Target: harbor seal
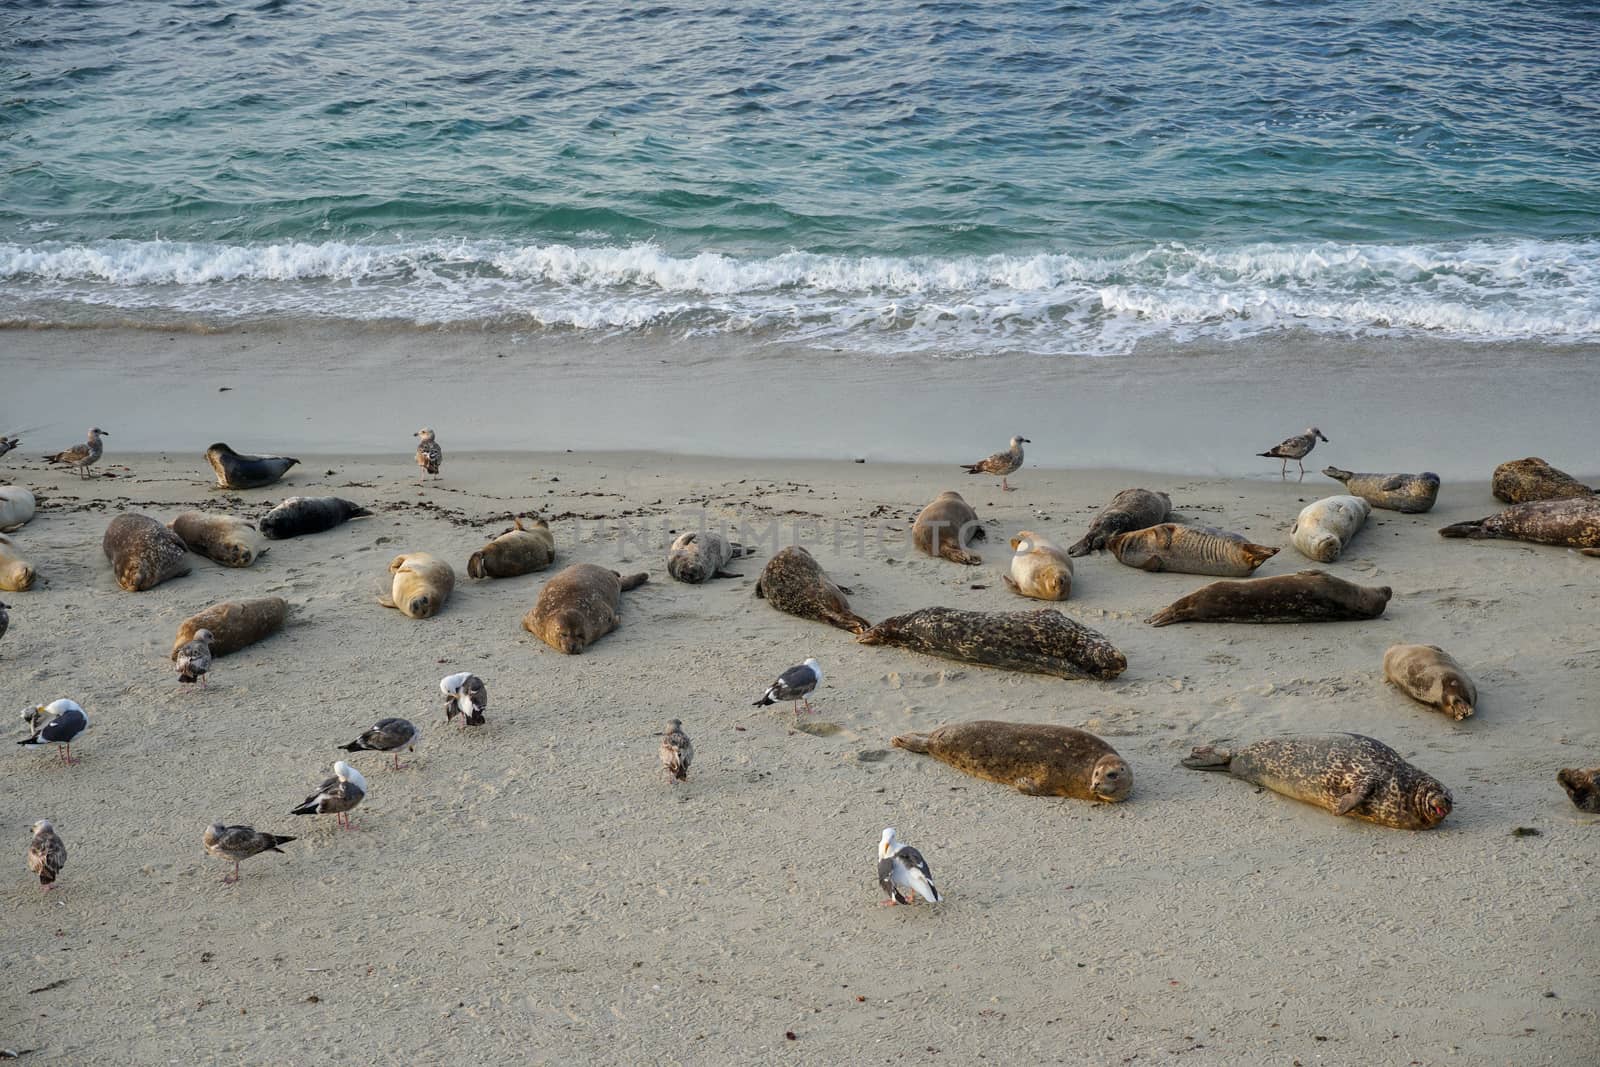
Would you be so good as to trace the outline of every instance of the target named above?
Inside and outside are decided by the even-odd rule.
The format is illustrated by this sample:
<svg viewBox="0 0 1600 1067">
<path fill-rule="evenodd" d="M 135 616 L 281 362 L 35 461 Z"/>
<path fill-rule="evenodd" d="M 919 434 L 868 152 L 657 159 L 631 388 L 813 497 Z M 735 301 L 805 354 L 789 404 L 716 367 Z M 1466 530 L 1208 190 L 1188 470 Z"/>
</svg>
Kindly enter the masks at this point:
<svg viewBox="0 0 1600 1067">
<path fill-rule="evenodd" d="M 1070 596 L 1074 573 L 1073 564 L 1066 552 L 1047 539 L 1031 531 L 1022 531 L 1009 541 L 1013 554 L 1009 574 L 1002 576 L 1006 586 L 1019 595 L 1039 600 L 1064 601 Z"/>
<path fill-rule="evenodd" d="M 1582 483 L 1538 457 L 1530 457 L 1503 463 L 1496 468 L 1492 475 L 1491 490 L 1496 498 L 1510 504 L 1519 504 L 1547 500 L 1568 499 L 1595 496 L 1596 490 Z"/>
<path fill-rule="evenodd" d="M 130 592 L 146 591 L 165 581 L 191 573 L 192 563 L 186 544 L 177 534 L 155 519 L 136 513 L 123 513 L 111 521 L 103 537 L 102 548 L 111 563 L 118 585 Z"/>
<path fill-rule="evenodd" d="M 237 516 L 217 515 L 194 511 L 180 513 L 167 526 L 181 538 L 190 550 L 227 567 L 236 568 L 249 567 L 267 548 L 255 524 Z"/>
<path fill-rule="evenodd" d="M 1294 574 L 1214 582 L 1178 600 L 1145 621 L 1156 627 L 1182 622 L 1201 621 L 1261 623 L 1342 621 L 1381 617 L 1392 594 L 1391 587 L 1365 587 L 1340 579 L 1320 570 L 1305 570 Z"/>
<path fill-rule="evenodd" d="M 180 623 L 172 648 L 171 657 L 175 660 L 181 649 L 203 630 L 211 631 L 210 651 L 214 658 L 234 653 L 271 635 L 283 626 L 288 614 L 288 601 L 279 597 L 263 597 L 214 603 Z"/>
<path fill-rule="evenodd" d="M 1080 624 L 1053 609 L 1007 612 L 973 612 L 935 606 L 886 619 L 859 635 L 856 641 L 866 645 L 890 645 L 954 660 L 1005 669 L 1046 674 L 1069 679 L 1079 678 L 1114 679 L 1126 669 L 1126 658 L 1104 635 Z"/>
<path fill-rule="evenodd" d="M 514 529 L 496 537 L 469 558 L 467 569 L 469 576 L 476 579 L 513 577 L 542 570 L 550 566 L 555 557 L 555 543 L 547 522 L 542 519 L 531 520 L 531 526 L 524 526 L 521 517 L 514 517 Z"/>
<path fill-rule="evenodd" d="M 454 589 L 455 575 L 449 564 L 425 552 L 399 554 L 390 562 L 389 571 L 392 577 L 389 591 L 378 596 L 379 603 L 386 607 L 396 608 L 403 614 L 414 619 L 429 618 L 440 611 Z"/>
<path fill-rule="evenodd" d="M 1600 814 L 1600 767 L 1588 769 L 1570 768 L 1562 769 L 1558 772 L 1557 781 L 1566 791 L 1571 801 L 1578 809 L 1586 812 Z"/>
<path fill-rule="evenodd" d="M 1514 505 L 1494 515 L 1478 520 L 1454 524 L 1440 529 L 1440 535 L 1448 538 L 1509 539 L 1581 549 L 1600 548 L 1600 497 L 1543 500 Z"/>
<path fill-rule="evenodd" d="M 1291 542 L 1301 554 L 1315 561 L 1327 563 L 1336 561 L 1370 516 L 1372 508 L 1367 501 L 1357 496 L 1341 495 L 1318 500 L 1302 509 L 1291 532 Z"/>
<path fill-rule="evenodd" d="M 1385 678 L 1414 700 L 1435 708 L 1459 721 L 1474 714 L 1477 694 L 1474 682 L 1450 655 L 1436 646 L 1409 644 L 1395 644 L 1386 651 L 1383 663 Z"/>
<path fill-rule="evenodd" d="M 743 575 L 728 573 L 724 569 L 731 561 L 753 555 L 754 551 L 728 539 L 718 532 L 699 530 L 683 532 L 670 545 L 667 567 L 669 575 L 676 580 L 690 584 L 699 584 L 714 578 L 737 578 Z"/>
<path fill-rule="evenodd" d="M 1408 474 L 1357 473 L 1330 466 L 1322 471 L 1323 475 L 1342 483 L 1350 494 L 1361 498 L 1373 507 L 1405 513 L 1420 513 L 1429 511 L 1435 504 L 1441 483 L 1440 476 L 1434 473 Z"/>
<path fill-rule="evenodd" d="M 295 496 L 287 498 L 269 511 L 259 522 L 260 531 L 266 538 L 276 540 L 327 531 L 353 518 L 370 516 L 373 512 L 347 500 L 335 497 L 313 498 Z"/>
<path fill-rule="evenodd" d="M 1171 506 L 1168 494 L 1139 488 L 1120 491 L 1094 520 L 1087 534 L 1067 550 L 1070 556 L 1081 557 L 1106 547 L 1110 537 L 1118 533 L 1135 531 L 1166 522 L 1170 516 Z"/>
<path fill-rule="evenodd" d="M 1131 769 L 1109 744 L 1086 731 L 1064 726 L 981 720 L 943 725 L 930 732 L 898 735 L 891 739 L 892 746 L 931 756 L 966 774 L 1007 785 L 1028 796 L 1060 796 L 1085 800 L 1116 802 L 1126 799 L 1133 787 Z"/>
<path fill-rule="evenodd" d="M 219 442 L 208 447 L 205 457 L 213 470 L 219 487 L 230 489 L 252 489 L 267 486 L 281 479 L 288 470 L 301 461 L 290 457 L 245 455 L 236 452 L 227 444 Z"/>
<path fill-rule="evenodd" d="M 1333 813 L 1397 829 L 1423 830 L 1433 828 L 1452 812 L 1453 802 L 1450 791 L 1434 778 L 1410 764 L 1389 746 L 1372 738 L 1351 733 L 1300 735 L 1258 741 L 1239 749 L 1199 746 L 1181 764 L 1191 769 L 1222 772 Z"/>
<path fill-rule="evenodd" d="M 833 583 L 804 547 L 790 546 L 780 550 L 769 560 L 756 584 L 755 597 L 767 599 L 777 610 L 799 617 L 816 620 L 860 635 L 871 627 L 871 623 L 851 610 L 847 597 L 849 590 Z"/>
<path fill-rule="evenodd" d="M 534 607 L 523 617 L 522 626 L 557 651 L 571 655 L 581 654 L 587 647 L 620 625 L 620 594 L 645 583 L 649 575 L 642 573 L 625 577 L 614 571 L 591 564 L 571 564 L 549 580 L 541 590 Z"/>
<path fill-rule="evenodd" d="M 36 497 L 29 489 L 18 486 L 0 486 L 0 533 L 11 533 L 21 528 L 36 515 Z"/>
<path fill-rule="evenodd" d="M 1107 541 L 1106 548 L 1124 565 L 1150 572 L 1176 572 L 1228 577 L 1245 577 L 1278 552 L 1278 548 L 1251 543 L 1243 535 L 1214 528 L 1172 523 L 1164 523 L 1139 530 L 1115 534 Z"/>
<path fill-rule="evenodd" d="M 981 557 L 965 550 L 971 541 L 987 539 L 986 531 L 979 524 L 976 513 L 956 491 L 945 491 L 921 510 L 914 521 L 912 532 L 913 542 L 918 550 L 930 556 L 939 557 L 964 565 L 976 565 L 982 562 Z"/>
<path fill-rule="evenodd" d="M 18 554 L 14 542 L 4 535 L 0 535 L 0 591 L 17 592 L 26 591 L 32 587 L 36 578 L 35 568 Z"/>
</svg>

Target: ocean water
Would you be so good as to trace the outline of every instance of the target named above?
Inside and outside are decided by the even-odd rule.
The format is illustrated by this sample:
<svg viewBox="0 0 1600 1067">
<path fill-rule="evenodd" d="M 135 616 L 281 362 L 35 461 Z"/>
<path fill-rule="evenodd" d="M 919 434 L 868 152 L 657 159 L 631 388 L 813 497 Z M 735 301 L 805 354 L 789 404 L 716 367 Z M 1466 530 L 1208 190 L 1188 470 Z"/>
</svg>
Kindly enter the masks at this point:
<svg viewBox="0 0 1600 1067">
<path fill-rule="evenodd" d="M 523 335 L 649 333 L 671 342 L 720 334 L 873 354 L 1125 355 L 1145 341 L 1218 343 L 1295 332 L 1569 344 L 1600 342 L 1600 18 L 1593 3 L 1478 0 L 1156 0 L 798 3 L 400 3 L 365 0 L 158 3 L 11 1 L 0 7 L 0 320 L 14 323 L 207 323 L 287 317 L 509 328 Z"/>
</svg>

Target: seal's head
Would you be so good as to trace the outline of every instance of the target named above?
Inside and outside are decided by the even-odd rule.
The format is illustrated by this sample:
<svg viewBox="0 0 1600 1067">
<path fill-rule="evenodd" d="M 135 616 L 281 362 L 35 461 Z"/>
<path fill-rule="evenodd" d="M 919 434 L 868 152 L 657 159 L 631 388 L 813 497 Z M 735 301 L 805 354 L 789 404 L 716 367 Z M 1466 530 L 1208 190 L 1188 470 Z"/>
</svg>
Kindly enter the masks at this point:
<svg viewBox="0 0 1600 1067">
<path fill-rule="evenodd" d="M 1453 810 L 1453 799 L 1449 790 L 1439 782 L 1430 778 L 1426 778 L 1415 788 L 1412 800 L 1418 819 L 1425 828 L 1431 828 L 1444 820 Z"/>
<path fill-rule="evenodd" d="M 1131 791 L 1133 782 L 1131 770 L 1120 756 L 1113 754 L 1107 754 L 1099 759 L 1093 767 L 1090 790 L 1096 798 L 1108 802 L 1120 801 L 1126 798 Z"/>
<path fill-rule="evenodd" d="M 587 645 L 587 634 L 583 614 L 575 609 L 566 609 L 555 615 L 548 624 L 551 632 L 546 637 L 564 653 L 571 655 L 580 654 Z"/>
<path fill-rule="evenodd" d="M 1443 684 L 1443 697 L 1442 702 L 1445 711 L 1458 722 L 1473 715 L 1475 710 L 1470 695 L 1459 678 L 1452 677 L 1445 680 Z"/>
</svg>

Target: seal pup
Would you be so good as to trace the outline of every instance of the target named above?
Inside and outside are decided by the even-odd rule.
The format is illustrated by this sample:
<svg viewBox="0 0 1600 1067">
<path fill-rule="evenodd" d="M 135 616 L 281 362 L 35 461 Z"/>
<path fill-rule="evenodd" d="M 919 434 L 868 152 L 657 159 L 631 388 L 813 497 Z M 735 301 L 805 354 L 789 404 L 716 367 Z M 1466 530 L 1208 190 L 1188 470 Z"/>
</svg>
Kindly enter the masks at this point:
<svg viewBox="0 0 1600 1067">
<path fill-rule="evenodd" d="M 1264 623 L 1344 621 L 1381 617 L 1392 594 L 1391 587 L 1365 587 L 1340 579 L 1320 570 L 1307 570 L 1288 575 L 1214 582 L 1178 600 L 1144 621 L 1156 627 L 1193 621 Z"/>
<path fill-rule="evenodd" d="M 933 883 L 930 869 L 925 859 L 917 849 L 898 840 L 895 828 L 889 827 L 884 829 L 880 840 L 877 870 L 878 883 L 888 896 L 882 905 L 914 904 L 918 896 L 934 904 L 939 903 L 942 899 Z"/>
<path fill-rule="evenodd" d="M 82 707 L 73 700 L 62 698 L 45 705 L 39 705 L 24 714 L 24 719 L 31 724 L 35 732 L 28 738 L 16 743 L 23 746 L 56 745 L 58 758 L 68 766 L 81 762 L 70 755 L 70 744 L 88 728 L 89 720 Z"/>
<path fill-rule="evenodd" d="M 865 632 L 872 624 L 851 610 L 847 597 L 849 590 L 833 583 L 807 550 L 799 546 L 788 546 L 776 552 L 766 565 L 757 583 L 754 596 L 765 599 L 780 611 L 803 618 L 812 619 L 857 634 Z"/>
<path fill-rule="evenodd" d="M 234 653 L 269 636 L 283 626 L 288 612 L 288 601 L 279 597 L 263 597 L 216 603 L 185 619 L 180 625 L 174 640 L 171 657 L 175 660 L 179 651 L 202 630 L 212 633 L 209 645 L 211 656 L 220 657 Z"/>
<path fill-rule="evenodd" d="M 1597 490 L 1580 482 L 1565 472 L 1553 467 L 1540 457 L 1529 457 L 1520 460 L 1503 463 L 1493 471 L 1491 490 L 1495 497 L 1509 504 L 1519 504 L 1545 500 L 1566 499 L 1593 496 Z"/>
<path fill-rule="evenodd" d="M 412 434 L 420 439 L 415 454 L 415 459 L 421 471 L 418 484 L 423 484 L 424 476 L 438 476 L 442 462 L 442 450 L 436 441 L 434 431 L 425 426 Z"/>
<path fill-rule="evenodd" d="M 11 533 L 21 528 L 36 515 L 36 498 L 31 490 L 20 486 L 0 486 L 0 533 Z"/>
<path fill-rule="evenodd" d="M 205 457 L 215 474 L 218 487 L 230 489 L 250 489 L 264 487 L 281 479 L 288 470 L 301 461 L 291 457 L 246 455 L 238 453 L 225 443 L 219 442 L 208 447 Z"/>
<path fill-rule="evenodd" d="M 268 851 L 281 853 L 280 845 L 294 841 L 296 837 L 260 832 L 249 826 L 212 823 L 204 832 L 203 843 L 207 853 L 233 862 L 235 871 L 221 880 L 223 884 L 234 884 L 240 881 L 239 865 L 242 860 Z"/>
<path fill-rule="evenodd" d="M 1139 530 L 1168 521 L 1171 511 L 1170 497 L 1165 492 L 1155 492 L 1140 488 L 1120 490 L 1094 520 L 1085 536 L 1067 550 L 1071 557 L 1081 557 L 1106 547 L 1110 537 L 1118 533 Z"/>
<path fill-rule="evenodd" d="M 793 703 L 795 716 L 799 716 L 802 703 L 807 713 L 815 711 L 807 698 L 820 684 L 823 674 L 819 661 L 814 658 L 807 658 L 803 663 L 786 669 L 768 688 L 761 698 L 753 703 L 754 707 L 769 706 L 782 700 Z"/>
<path fill-rule="evenodd" d="M 190 574 L 192 570 L 188 548 L 182 538 L 157 520 L 141 514 L 126 513 L 116 516 L 108 526 L 102 540 L 102 550 L 110 561 L 118 584 L 126 591 L 137 592 L 146 591 L 165 581 Z"/>
<path fill-rule="evenodd" d="M 223 566 L 233 568 L 248 567 L 268 549 L 254 523 L 236 516 L 217 515 L 194 511 L 181 512 L 167 526 L 181 538 L 189 550 L 210 559 Z"/>
<path fill-rule="evenodd" d="M 979 523 L 975 512 L 956 491 L 944 491 L 920 511 L 913 524 L 912 534 L 914 547 L 925 554 L 965 565 L 976 565 L 982 562 L 981 557 L 965 550 L 971 541 L 986 539 L 987 533 Z"/>
<path fill-rule="evenodd" d="M 548 581 L 540 592 L 535 605 L 523 618 L 523 627 L 557 651 L 571 655 L 581 654 L 587 647 L 620 625 L 620 594 L 646 583 L 649 575 L 642 573 L 624 577 L 617 572 L 591 564 L 580 563 L 569 566 Z"/>
<path fill-rule="evenodd" d="M 389 570 L 392 576 L 390 590 L 379 595 L 378 602 L 385 607 L 396 608 L 403 614 L 414 619 L 426 619 L 438 613 L 453 591 L 455 580 L 454 572 L 448 563 L 424 552 L 398 554 L 390 563 Z"/>
<path fill-rule="evenodd" d="M 393 754 L 393 769 L 399 770 L 408 765 L 400 763 L 399 750 L 403 748 L 413 752 L 419 733 L 415 725 L 408 720 L 397 717 L 387 717 L 377 721 L 374 726 L 364 732 L 355 740 L 338 748 L 349 752 L 366 751 L 388 752 Z"/>
<path fill-rule="evenodd" d="M 1448 538 L 1509 539 L 1581 549 L 1600 548 L 1600 497 L 1543 500 L 1514 505 L 1494 515 L 1482 519 L 1450 525 L 1441 529 L 1440 535 Z"/>
<path fill-rule="evenodd" d="M 1435 473 L 1407 474 L 1357 473 L 1330 466 L 1321 471 L 1323 475 L 1342 483 L 1350 494 L 1362 498 L 1373 507 L 1405 513 L 1420 513 L 1429 511 L 1435 504 L 1441 483 L 1440 477 Z"/>
<path fill-rule="evenodd" d="M 1019 469 L 1024 459 L 1023 444 L 1032 443 L 1030 439 L 1017 435 L 1011 438 L 1008 449 L 1002 452 L 996 453 L 974 464 L 963 464 L 961 468 L 970 474 L 983 473 L 1002 476 L 1002 491 L 1013 491 L 1016 487 L 1010 487 L 1007 480 L 1009 475 Z"/>
<path fill-rule="evenodd" d="M 36 578 L 36 572 L 33 566 L 17 554 L 14 543 L 6 536 L 0 534 L 0 591 L 18 592 L 26 591 L 32 587 Z"/>
<path fill-rule="evenodd" d="M 351 519 L 370 516 L 373 512 L 350 501 L 338 497 L 311 498 L 294 496 L 287 498 L 269 511 L 258 523 L 260 532 L 269 539 L 276 540 L 327 531 Z"/>
<path fill-rule="evenodd" d="M 60 871 L 66 862 L 67 854 L 64 845 L 50 820 L 39 820 L 32 826 L 33 836 L 30 842 L 27 861 L 29 870 L 37 876 L 42 890 L 46 892 L 53 890 Z"/>
<path fill-rule="evenodd" d="M 1588 769 L 1570 768 L 1562 769 L 1558 772 L 1557 781 L 1564 788 L 1575 807 L 1584 812 L 1600 814 L 1600 767 Z"/>
<path fill-rule="evenodd" d="M 1336 561 L 1370 516 L 1372 508 L 1367 501 L 1357 496 L 1341 495 L 1315 501 L 1301 510 L 1291 531 L 1291 542 L 1301 554 L 1315 561 L 1328 563 Z"/>
<path fill-rule="evenodd" d="M 954 660 L 1004 669 L 1047 674 L 1066 679 L 1091 678 L 1105 680 L 1115 678 L 1126 669 L 1126 658 L 1104 635 L 1078 623 L 1054 609 L 1007 612 L 979 612 L 933 607 L 885 619 L 857 637 L 859 644 L 890 645 Z"/>
<path fill-rule="evenodd" d="M 699 530 L 680 533 L 670 546 L 667 567 L 669 575 L 678 581 L 690 584 L 699 584 L 715 578 L 739 578 L 743 575 L 726 572 L 724 568 L 733 560 L 748 557 L 756 551 L 729 540 L 719 532 Z"/>
<path fill-rule="evenodd" d="M 469 672 L 460 672 L 441 679 L 440 688 L 445 696 L 445 711 L 448 723 L 460 714 L 462 728 L 469 726 L 480 726 L 486 723 L 485 712 L 489 701 L 486 686 L 481 678 Z"/>
<path fill-rule="evenodd" d="M 674 718 L 668 722 L 666 731 L 659 746 L 658 755 L 663 767 L 671 777 L 674 783 L 685 780 L 693 759 L 694 752 L 692 743 L 682 728 L 681 720 Z"/>
<path fill-rule="evenodd" d="M 1389 746 L 1368 736 L 1350 733 L 1301 735 L 1261 740 L 1234 750 L 1210 745 L 1197 747 L 1181 763 L 1190 770 L 1219 771 L 1333 813 L 1397 829 L 1424 830 L 1435 826 L 1451 813 L 1453 803 L 1450 791 L 1437 780 L 1407 762 Z"/>
<path fill-rule="evenodd" d="M 361 803 L 366 794 L 366 781 L 362 775 L 346 762 L 338 761 L 333 766 L 334 776 L 324 780 L 313 794 L 289 813 L 297 815 L 336 814 L 338 826 L 347 830 L 356 828 L 349 818 L 348 813 Z"/>
<path fill-rule="evenodd" d="M 1107 542 L 1107 548 L 1117 560 L 1125 565 L 1148 572 L 1174 572 L 1230 577 L 1247 577 L 1265 561 L 1278 553 L 1279 549 L 1249 542 L 1243 535 L 1215 528 L 1165 523 L 1139 530 L 1115 534 Z"/>
<path fill-rule="evenodd" d="M 103 456 L 103 443 L 101 438 L 110 434 L 98 428 L 93 428 L 88 431 L 87 442 L 54 454 L 43 457 L 47 462 L 61 464 L 74 468 L 83 479 L 89 477 L 88 469 Z"/>
<path fill-rule="evenodd" d="M 194 637 L 175 652 L 174 660 L 179 682 L 183 684 L 192 684 L 198 681 L 203 688 L 213 659 L 210 644 L 214 635 L 208 630 L 203 628 L 195 632 Z"/>
<path fill-rule="evenodd" d="M 1009 573 L 1001 577 L 1009 589 L 1020 596 L 1041 600 L 1062 601 L 1069 598 L 1074 575 L 1072 562 L 1066 552 L 1047 539 L 1031 531 L 1022 531 L 1009 542 L 1013 552 Z"/>
<path fill-rule="evenodd" d="M 1475 684 L 1453 657 L 1437 646 L 1412 644 L 1396 644 L 1386 650 L 1383 663 L 1385 678 L 1412 699 L 1435 708 L 1459 721 L 1474 714 L 1477 695 Z"/>
<path fill-rule="evenodd" d="M 1063 796 L 1077 799 L 1114 802 L 1126 799 L 1133 787 L 1131 769 L 1109 744 L 1089 732 L 1069 727 L 1044 724 L 980 720 L 942 725 L 930 732 L 898 735 L 891 739 L 892 746 L 928 755 L 966 774 L 1010 786 L 1028 796 Z"/>
<path fill-rule="evenodd" d="M 1303 458 L 1311 452 L 1319 439 L 1324 442 L 1329 441 L 1318 428 L 1312 427 L 1300 434 L 1291 436 L 1269 450 L 1256 455 L 1267 458 L 1279 458 L 1283 460 L 1281 476 L 1286 479 L 1287 462 L 1291 459 L 1295 460 L 1300 469 L 1300 479 L 1304 478 Z"/>
<path fill-rule="evenodd" d="M 545 569 L 552 563 L 556 555 L 554 539 L 547 522 L 542 519 L 531 519 L 531 527 L 524 526 L 521 517 L 514 517 L 514 529 L 496 537 L 469 558 L 467 569 L 469 577 L 476 579 L 513 577 Z"/>
</svg>

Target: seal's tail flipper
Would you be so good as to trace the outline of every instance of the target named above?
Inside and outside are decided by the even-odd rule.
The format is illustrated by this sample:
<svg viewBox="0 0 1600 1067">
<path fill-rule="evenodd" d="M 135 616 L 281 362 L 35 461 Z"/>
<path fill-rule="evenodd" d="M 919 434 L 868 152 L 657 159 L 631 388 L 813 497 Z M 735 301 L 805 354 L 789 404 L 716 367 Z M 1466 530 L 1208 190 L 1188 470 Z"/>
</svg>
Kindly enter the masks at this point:
<svg viewBox="0 0 1600 1067">
<path fill-rule="evenodd" d="M 964 550 L 952 544 L 943 544 L 941 548 L 940 556 L 954 563 L 972 566 L 982 564 L 982 557 Z"/>
<path fill-rule="evenodd" d="M 1089 555 L 1092 551 L 1105 546 L 1105 539 L 1099 537 L 1093 531 L 1067 549 L 1068 555 L 1075 558 Z"/>
<path fill-rule="evenodd" d="M 1583 555 L 1594 557 L 1600 557 L 1600 547 L 1594 548 L 1587 548 L 1580 550 Z"/>
<path fill-rule="evenodd" d="M 648 581 L 648 573 L 639 573 L 627 576 L 618 575 L 620 582 L 621 590 L 625 592 L 644 584 Z"/>
<path fill-rule="evenodd" d="M 484 566 L 484 554 L 481 550 L 472 554 L 467 565 L 467 572 L 470 578 L 481 579 L 487 577 Z"/>
<path fill-rule="evenodd" d="M 909 733 L 891 737 L 891 746 L 918 753 L 927 753 L 931 734 L 926 733 Z"/>
<path fill-rule="evenodd" d="M 1166 608 L 1147 618 L 1145 622 L 1155 627 L 1161 627 L 1178 622 L 1185 621 L 1183 616 L 1175 610 L 1175 605 Z"/>
<path fill-rule="evenodd" d="M 873 625 L 867 620 L 862 617 L 851 612 L 844 612 L 830 618 L 830 622 L 837 627 L 857 635 L 859 641 L 873 629 Z M 872 644 L 878 642 L 870 641 L 863 641 L 862 643 Z"/>
<path fill-rule="evenodd" d="M 1181 765 L 1189 769 L 1228 772 L 1233 754 L 1230 749 L 1207 745 L 1194 748 L 1190 756 L 1181 761 Z"/>
<path fill-rule="evenodd" d="M 1254 544 L 1245 544 L 1242 548 L 1249 566 L 1252 571 L 1281 550 L 1277 547 L 1272 547 Z"/>
<path fill-rule="evenodd" d="M 1484 524 L 1489 520 L 1485 518 L 1468 522 L 1457 523 L 1440 529 L 1441 536 L 1448 538 L 1473 538 L 1477 539 L 1493 537 L 1494 535 L 1486 530 Z"/>
</svg>

